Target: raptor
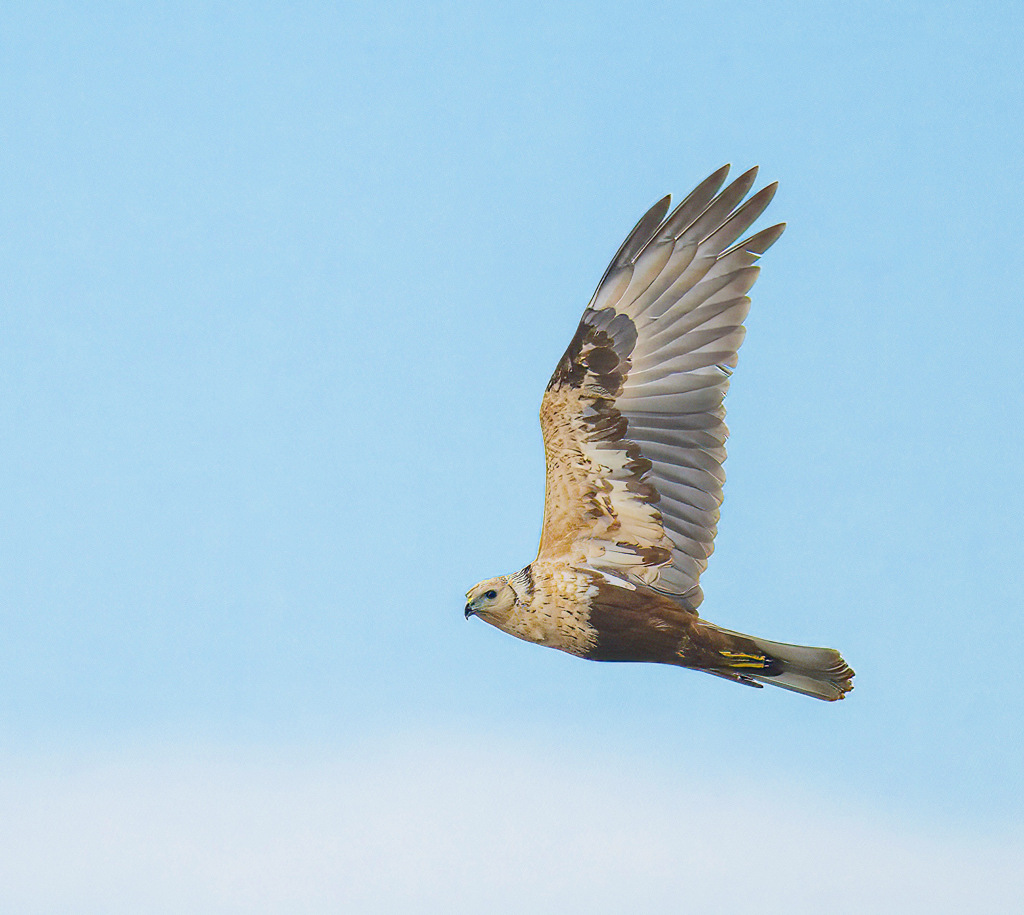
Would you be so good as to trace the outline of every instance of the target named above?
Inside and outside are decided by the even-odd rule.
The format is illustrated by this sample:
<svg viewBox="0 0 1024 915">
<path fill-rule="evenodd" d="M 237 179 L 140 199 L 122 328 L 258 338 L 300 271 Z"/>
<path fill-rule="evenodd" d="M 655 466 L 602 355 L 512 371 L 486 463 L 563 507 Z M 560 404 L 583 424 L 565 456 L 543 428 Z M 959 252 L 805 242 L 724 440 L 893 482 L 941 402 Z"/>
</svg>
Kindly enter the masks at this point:
<svg viewBox="0 0 1024 915">
<path fill-rule="evenodd" d="M 723 629 L 698 615 L 703 596 L 699 581 L 713 550 L 723 495 L 726 428 L 723 402 L 741 344 L 759 257 L 783 234 L 783 223 L 739 240 L 768 206 L 778 185 L 772 184 L 749 197 L 758 169 L 749 170 L 724 187 L 728 165 L 701 182 L 672 212 L 668 195 L 654 205 L 631 231 L 607 269 L 547 387 L 540 413 L 546 456 L 546 490 L 542 534 L 537 558 L 520 571 L 482 581 L 466 592 L 465 618 L 477 617 L 514 636 L 591 660 L 664 663 L 703 671 L 750 686 L 769 684 L 825 700 L 840 700 L 851 690 L 854 673 L 836 650 L 780 643 Z"/>
</svg>

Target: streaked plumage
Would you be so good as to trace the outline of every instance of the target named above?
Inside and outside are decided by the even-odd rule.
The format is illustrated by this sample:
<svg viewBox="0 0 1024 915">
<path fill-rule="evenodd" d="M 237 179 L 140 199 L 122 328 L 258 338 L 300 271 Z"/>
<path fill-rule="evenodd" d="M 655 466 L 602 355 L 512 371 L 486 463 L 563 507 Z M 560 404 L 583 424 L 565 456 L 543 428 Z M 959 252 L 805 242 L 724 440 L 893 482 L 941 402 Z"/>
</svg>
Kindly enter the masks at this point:
<svg viewBox="0 0 1024 915">
<path fill-rule="evenodd" d="M 483 581 L 467 592 L 466 616 L 476 615 L 512 635 L 592 660 L 660 662 L 697 669 L 753 686 L 768 683 L 827 700 L 841 699 L 852 687 L 853 672 L 836 651 L 773 642 L 724 630 L 698 617 L 703 595 L 698 581 L 713 550 L 724 480 L 726 427 L 723 401 L 743 338 L 750 291 L 760 269 L 753 264 L 783 233 L 782 223 L 737 242 L 770 203 L 774 183 L 745 200 L 758 170 L 751 169 L 722 190 L 728 165 L 707 178 L 670 214 L 667 196 L 645 214 L 613 258 L 543 396 L 541 418 L 547 462 L 544 520 L 538 557 L 520 572 Z"/>
</svg>

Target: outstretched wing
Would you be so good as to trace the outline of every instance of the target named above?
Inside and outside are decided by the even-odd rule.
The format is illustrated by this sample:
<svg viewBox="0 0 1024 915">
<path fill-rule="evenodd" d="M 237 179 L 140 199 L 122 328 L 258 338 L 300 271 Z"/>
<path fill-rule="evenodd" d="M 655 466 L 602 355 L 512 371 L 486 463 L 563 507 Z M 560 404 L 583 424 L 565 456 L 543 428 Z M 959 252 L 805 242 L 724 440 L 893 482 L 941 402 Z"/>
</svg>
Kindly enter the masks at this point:
<svg viewBox="0 0 1024 915">
<path fill-rule="evenodd" d="M 759 271 L 754 262 L 783 233 L 782 223 L 735 243 L 769 204 L 777 186 L 773 183 L 745 201 L 758 169 L 749 170 L 719 193 L 728 171 L 727 165 L 706 179 L 669 215 L 670 197 L 663 198 L 639 221 L 610 264 L 546 390 L 540 411 L 547 459 L 545 513 L 538 559 L 569 558 L 573 563 L 655 587 L 694 611 L 703 599 L 698 580 L 712 551 L 723 494 L 726 429 L 723 400 L 744 334 L 743 322 L 751 305 L 747 295 Z"/>
</svg>

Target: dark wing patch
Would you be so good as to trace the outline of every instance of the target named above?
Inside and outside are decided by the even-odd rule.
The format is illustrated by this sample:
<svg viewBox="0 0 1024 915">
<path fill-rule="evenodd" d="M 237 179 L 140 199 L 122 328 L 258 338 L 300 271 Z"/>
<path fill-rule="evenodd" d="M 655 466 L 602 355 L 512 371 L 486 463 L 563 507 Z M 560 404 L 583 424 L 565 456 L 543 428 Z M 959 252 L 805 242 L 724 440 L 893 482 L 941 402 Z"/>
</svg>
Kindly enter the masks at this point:
<svg viewBox="0 0 1024 915">
<path fill-rule="evenodd" d="M 635 325 L 627 315 L 616 313 L 612 308 L 596 312 L 588 311 L 580 323 L 574 336 L 548 384 L 548 389 L 565 385 L 576 388 L 582 388 L 588 374 L 594 375 L 593 382 L 612 399 L 621 389 L 621 384 L 629 370 L 629 357 L 637 338 Z"/>
</svg>

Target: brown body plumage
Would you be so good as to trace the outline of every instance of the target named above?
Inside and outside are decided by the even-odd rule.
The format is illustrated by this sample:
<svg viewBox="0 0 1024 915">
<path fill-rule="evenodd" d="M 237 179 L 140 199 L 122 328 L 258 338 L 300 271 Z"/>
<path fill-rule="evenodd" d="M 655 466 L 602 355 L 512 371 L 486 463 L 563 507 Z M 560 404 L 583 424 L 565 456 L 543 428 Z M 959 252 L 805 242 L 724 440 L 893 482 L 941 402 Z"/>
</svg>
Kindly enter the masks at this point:
<svg viewBox="0 0 1024 915">
<path fill-rule="evenodd" d="M 724 167 L 701 184 L 669 215 L 666 197 L 642 218 L 612 261 L 550 381 L 540 408 L 547 462 L 544 524 L 537 560 L 516 574 L 482 581 L 467 593 L 466 616 L 476 615 L 514 636 L 593 660 L 667 663 L 701 670 L 751 685 L 767 683 L 833 701 L 852 689 L 853 672 L 835 650 L 778 643 L 723 630 L 697 616 L 703 596 L 698 580 L 712 551 L 722 496 L 726 435 L 723 403 L 750 302 L 746 295 L 757 276 L 756 260 L 783 232 L 780 224 L 734 244 L 766 207 L 776 188 L 772 184 L 742 203 L 757 173 L 753 168 L 719 193 L 727 171 Z"/>
</svg>

